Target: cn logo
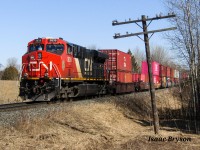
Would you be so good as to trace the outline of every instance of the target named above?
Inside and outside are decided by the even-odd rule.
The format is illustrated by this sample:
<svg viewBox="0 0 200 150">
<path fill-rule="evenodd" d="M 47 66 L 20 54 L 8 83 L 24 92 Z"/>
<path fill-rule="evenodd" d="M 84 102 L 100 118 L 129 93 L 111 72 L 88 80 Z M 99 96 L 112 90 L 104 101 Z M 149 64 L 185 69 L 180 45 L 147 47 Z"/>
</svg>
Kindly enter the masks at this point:
<svg viewBox="0 0 200 150">
<path fill-rule="evenodd" d="M 29 71 L 40 71 L 41 70 L 41 66 L 42 66 L 46 69 L 48 70 L 48 68 L 45 63 L 44 65 L 44 62 L 40 61 L 41 62 L 37 63 L 37 61 L 32 61 L 34 62 L 30 62 L 29 65 Z M 38 64 L 38 67 L 36 68 L 33 67 L 33 65 L 37 65 Z"/>
</svg>

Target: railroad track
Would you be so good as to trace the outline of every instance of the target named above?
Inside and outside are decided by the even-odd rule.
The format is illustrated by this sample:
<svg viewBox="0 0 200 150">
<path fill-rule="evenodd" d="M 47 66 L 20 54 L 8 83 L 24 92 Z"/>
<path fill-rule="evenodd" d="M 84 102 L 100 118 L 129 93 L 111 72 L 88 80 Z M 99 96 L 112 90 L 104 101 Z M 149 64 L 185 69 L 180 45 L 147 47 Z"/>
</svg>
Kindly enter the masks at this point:
<svg viewBox="0 0 200 150">
<path fill-rule="evenodd" d="M 24 109 L 28 109 L 38 107 L 38 105 L 41 106 L 49 105 L 57 103 L 58 105 L 58 103 L 62 103 L 62 101 L 30 101 L 31 102 L 22 102 L 18 103 L 2 104 L 0 106 L 0 112 L 9 111 L 13 111 L 21 109 L 21 110 Z M 103 98 L 104 97 L 107 97 L 108 99 L 112 97 L 111 95 L 105 95 L 102 97 L 90 97 L 86 98 L 87 97 L 78 98 L 74 98 L 72 102 L 69 103 L 74 103 L 86 100 L 99 99 Z M 143 91 L 141 92 L 137 92 L 134 94 L 140 93 L 149 92 L 147 91 Z M 166 90 L 164 89 L 159 89 L 160 91 L 162 90 Z M 121 96 L 124 95 L 125 95 L 127 94 L 122 94 Z M 121 95 L 114 95 L 116 96 L 120 96 Z M 63 101 L 64 102 L 70 102 L 68 101 Z"/>
<path fill-rule="evenodd" d="M 0 105 L 0 112 L 5 111 L 10 111 L 22 109 L 27 109 L 38 106 L 39 105 L 44 105 L 49 103 L 44 101 L 43 101 L 40 101 L 36 102 L 24 102 L 16 103 L 4 104 Z"/>
</svg>

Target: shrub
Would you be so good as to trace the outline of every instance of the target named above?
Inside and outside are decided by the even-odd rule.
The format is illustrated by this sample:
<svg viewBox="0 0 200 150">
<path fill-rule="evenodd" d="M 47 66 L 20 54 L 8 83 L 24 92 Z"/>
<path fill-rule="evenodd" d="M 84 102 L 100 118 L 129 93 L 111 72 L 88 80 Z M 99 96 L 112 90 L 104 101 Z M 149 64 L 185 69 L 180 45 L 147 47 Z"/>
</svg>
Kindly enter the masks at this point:
<svg viewBox="0 0 200 150">
<path fill-rule="evenodd" d="M 4 80 L 17 80 L 18 78 L 18 71 L 15 67 L 11 66 L 10 66 L 6 68 L 5 69 L 2 75 L 1 79 Z"/>
</svg>

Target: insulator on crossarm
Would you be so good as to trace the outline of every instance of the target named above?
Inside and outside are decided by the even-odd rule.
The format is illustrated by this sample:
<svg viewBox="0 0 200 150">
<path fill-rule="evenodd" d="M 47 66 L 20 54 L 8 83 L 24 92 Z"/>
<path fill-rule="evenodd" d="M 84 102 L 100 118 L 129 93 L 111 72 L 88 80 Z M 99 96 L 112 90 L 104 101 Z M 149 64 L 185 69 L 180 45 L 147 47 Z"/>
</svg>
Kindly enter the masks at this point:
<svg viewBox="0 0 200 150">
<path fill-rule="evenodd" d="M 117 23 L 118 21 L 117 20 L 113 20 L 112 23 Z"/>
<path fill-rule="evenodd" d="M 115 33 L 115 37 L 120 36 L 120 33 Z"/>
</svg>

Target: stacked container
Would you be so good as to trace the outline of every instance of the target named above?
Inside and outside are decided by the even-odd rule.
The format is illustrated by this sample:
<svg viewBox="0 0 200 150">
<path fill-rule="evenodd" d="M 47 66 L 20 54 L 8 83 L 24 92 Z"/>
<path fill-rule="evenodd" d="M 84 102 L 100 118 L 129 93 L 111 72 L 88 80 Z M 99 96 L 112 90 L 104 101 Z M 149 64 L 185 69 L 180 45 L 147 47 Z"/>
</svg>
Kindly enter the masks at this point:
<svg viewBox="0 0 200 150">
<path fill-rule="evenodd" d="M 175 69 L 171 68 L 170 73 L 170 78 L 172 86 L 174 85 L 174 79 L 175 73 Z"/>
<path fill-rule="evenodd" d="M 179 82 L 179 72 L 180 71 L 176 70 L 174 72 L 174 80 L 175 84 L 178 84 Z"/>
<path fill-rule="evenodd" d="M 160 65 L 160 73 L 161 83 L 161 87 L 165 88 L 167 84 L 166 83 L 167 69 L 167 67 L 162 65 Z"/>
<path fill-rule="evenodd" d="M 133 73 L 132 76 L 132 81 L 135 82 L 140 82 L 138 81 L 147 82 L 145 81 L 149 82 L 148 81 L 146 78 L 145 74 L 143 74 Z"/>
<path fill-rule="evenodd" d="M 103 49 L 98 51 L 105 53 L 109 55 L 109 60 L 108 58 L 104 64 L 105 72 L 105 77 L 111 81 L 122 83 L 132 83 L 132 70 L 131 55 L 123 52 L 116 49 Z"/>
<path fill-rule="evenodd" d="M 135 73 L 133 73 L 132 76 L 132 81 L 134 82 L 138 82 L 140 78 L 141 74 Z"/>
<path fill-rule="evenodd" d="M 183 80 L 185 80 L 189 78 L 189 74 L 186 72 L 181 72 L 181 74 L 180 78 Z"/>
<path fill-rule="evenodd" d="M 154 61 L 152 63 L 152 70 L 153 80 L 155 87 L 155 88 L 159 88 L 161 84 L 160 83 L 160 64 L 158 62 Z M 146 78 L 146 82 L 149 82 L 148 71 L 148 65 L 146 61 L 143 61 L 142 64 L 142 74 L 145 74 Z"/>
<path fill-rule="evenodd" d="M 170 87 L 171 85 L 171 78 L 170 80 L 171 74 L 171 68 L 170 67 L 166 67 L 166 83 L 167 85 L 165 86 Z"/>
<path fill-rule="evenodd" d="M 170 67 L 166 67 L 167 72 L 166 73 L 166 77 L 170 78 L 171 74 L 170 69 Z"/>
</svg>

